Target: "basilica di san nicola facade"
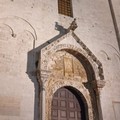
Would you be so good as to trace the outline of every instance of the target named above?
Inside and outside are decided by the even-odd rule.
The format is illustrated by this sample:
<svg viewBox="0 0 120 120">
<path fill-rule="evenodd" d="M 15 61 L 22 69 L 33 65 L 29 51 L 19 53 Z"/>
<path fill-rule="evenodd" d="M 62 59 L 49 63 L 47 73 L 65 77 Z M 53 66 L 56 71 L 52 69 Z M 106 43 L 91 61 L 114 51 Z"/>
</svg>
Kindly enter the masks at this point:
<svg viewBox="0 0 120 120">
<path fill-rule="evenodd" d="M 120 118 L 120 1 L 118 0 L 45 0 L 0 0 L 0 120 L 119 120 Z"/>
</svg>

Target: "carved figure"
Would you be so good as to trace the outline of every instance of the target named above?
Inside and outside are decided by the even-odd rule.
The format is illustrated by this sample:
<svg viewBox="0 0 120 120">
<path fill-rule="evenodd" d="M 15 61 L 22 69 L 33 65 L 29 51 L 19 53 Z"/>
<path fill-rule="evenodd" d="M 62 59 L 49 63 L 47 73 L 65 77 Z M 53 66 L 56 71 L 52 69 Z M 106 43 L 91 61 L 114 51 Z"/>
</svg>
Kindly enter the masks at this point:
<svg viewBox="0 0 120 120">
<path fill-rule="evenodd" d="M 68 31 L 71 30 L 73 31 L 78 27 L 76 22 L 76 18 L 75 17 L 72 23 L 71 22 L 69 29 L 68 27 Z"/>
</svg>

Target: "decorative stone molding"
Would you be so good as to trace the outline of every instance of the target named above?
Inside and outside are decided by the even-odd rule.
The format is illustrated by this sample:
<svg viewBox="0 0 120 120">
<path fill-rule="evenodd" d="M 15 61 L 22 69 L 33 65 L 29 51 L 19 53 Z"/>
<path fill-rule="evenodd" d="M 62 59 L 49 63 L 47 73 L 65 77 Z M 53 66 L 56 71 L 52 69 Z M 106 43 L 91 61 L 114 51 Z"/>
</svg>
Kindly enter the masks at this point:
<svg viewBox="0 0 120 120">
<path fill-rule="evenodd" d="M 102 81 L 104 79 L 103 70 L 102 64 L 96 57 L 89 49 L 79 38 L 73 31 L 72 34 L 72 35 L 76 40 L 82 47 L 87 53 L 89 57 L 92 57 L 90 58 L 94 61 L 93 62 L 97 64 L 99 72 L 99 76 Z"/>
<path fill-rule="evenodd" d="M 69 29 L 68 27 L 68 31 L 72 30 L 73 31 L 78 27 L 76 22 L 76 18 L 75 17 L 72 23 L 71 22 Z"/>
<path fill-rule="evenodd" d="M 97 80 L 97 86 L 99 94 L 100 96 L 101 90 L 105 85 L 105 81 Z"/>
</svg>

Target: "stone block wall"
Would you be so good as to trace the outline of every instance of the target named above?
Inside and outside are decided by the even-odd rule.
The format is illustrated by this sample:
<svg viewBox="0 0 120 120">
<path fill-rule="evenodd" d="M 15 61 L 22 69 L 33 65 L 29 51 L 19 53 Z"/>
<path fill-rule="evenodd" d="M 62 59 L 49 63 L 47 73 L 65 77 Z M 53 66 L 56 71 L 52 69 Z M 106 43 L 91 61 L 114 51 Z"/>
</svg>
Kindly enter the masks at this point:
<svg viewBox="0 0 120 120">
<path fill-rule="evenodd" d="M 35 48 L 42 45 L 47 41 L 55 38 L 60 32 L 59 30 L 56 30 L 56 24 L 60 25 L 65 28 L 68 28 L 70 24 L 73 20 L 73 18 L 58 14 L 58 7 L 57 0 L 45 0 L 47 1 L 39 0 L 0 0 L 0 120 L 38 120 L 39 113 L 38 112 L 38 94 L 38 84 L 35 76 L 33 74 L 31 79 L 27 72 L 31 72 L 34 72 L 35 66 L 35 60 L 34 53 L 31 62 L 31 68 L 33 68 L 33 71 L 28 68 L 28 53 Z M 103 120 L 118 120 L 119 116 L 118 111 L 120 107 L 116 107 L 116 103 L 119 104 L 120 102 L 120 81 L 119 83 L 120 75 L 120 54 L 117 41 L 114 27 L 110 11 L 109 4 L 107 0 L 100 0 L 96 1 L 92 0 L 72 0 L 73 8 L 73 17 L 77 19 L 78 28 L 74 31 L 77 35 L 95 55 L 99 59 L 103 66 L 104 74 L 105 79 L 106 83 L 105 87 L 101 90 L 101 101 L 103 117 Z M 114 9 L 119 30 L 120 30 L 120 7 L 119 0 L 113 0 L 113 5 Z"/>
</svg>

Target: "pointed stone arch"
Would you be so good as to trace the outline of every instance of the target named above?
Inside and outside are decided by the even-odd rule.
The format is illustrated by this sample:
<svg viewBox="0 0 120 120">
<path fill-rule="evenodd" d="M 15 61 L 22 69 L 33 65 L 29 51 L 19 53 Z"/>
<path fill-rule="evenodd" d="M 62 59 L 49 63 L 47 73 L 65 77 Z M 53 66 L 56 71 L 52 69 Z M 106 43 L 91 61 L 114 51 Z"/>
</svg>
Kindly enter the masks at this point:
<svg viewBox="0 0 120 120">
<path fill-rule="evenodd" d="M 51 112 L 51 105 L 52 97 L 55 91 L 59 88 L 65 86 L 72 86 L 74 87 L 82 93 L 85 98 L 87 102 L 88 108 L 88 115 L 89 120 L 102 120 L 102 117 L 100 107 L 100 102 L 98 97 L 99 95 L 99 91 L 104 85 L 104 78 L 102 64 L 80 39 L 79 39 L 75 33 L 70 31 L 70 32 L 64 35 L 52 42 L 48 45 L 41 49 L 40 54 L 38 69 L 38 78 L 40 85 L 41 90 L 40 94 L 40 98 L 41 104 L 40 103 L 41 112 L 40 110 L 42 117 L 41 115 L 41 120 L 45 119 L 46 120 L 51 120 L 50 116 Z M 79 63 L 83 65 L 83 72 L 85 69 L 87 81 L 85 81 L 80 78 L 76 78 L 75 76 L 69 77 L 64 76 L 60 77 L 53 75 L 51 69 L 49 69 L 50 62 L 56 54 L 59 55 L 59 51 L 62 52 L 66 52 L 66 53 L 71 55 L 76 58 L 79 62 Z M 71 40 L 71 42 L 67 42 L 66 40 Z M 72 44 L 72 40 L 74 40 L 74 45 Z M 94 102 L 91 101 L 91 97 L 94 101 Z M 94 104 L 95 101 L 95 106 Z M 99 119 L 98 117 L 99 115 Z"/>
</svg>

